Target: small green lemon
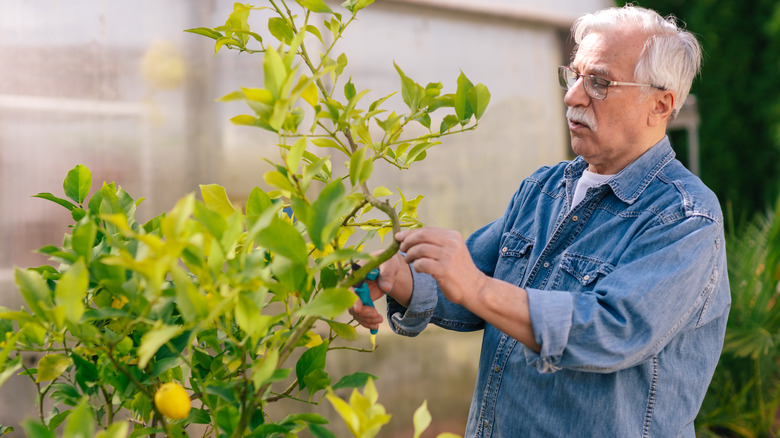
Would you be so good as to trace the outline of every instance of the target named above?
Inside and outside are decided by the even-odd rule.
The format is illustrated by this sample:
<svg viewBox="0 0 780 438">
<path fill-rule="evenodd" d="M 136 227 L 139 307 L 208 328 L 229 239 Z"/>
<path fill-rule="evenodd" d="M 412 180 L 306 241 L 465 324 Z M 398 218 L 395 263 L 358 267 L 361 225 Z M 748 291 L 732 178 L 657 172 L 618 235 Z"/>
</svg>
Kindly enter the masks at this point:
<svg viewBox="0 0 780 438">
<path fill-rule="evenodd" d="M 163 384 L 155 393 L 154 400 L 155 405 L 161 414 L 171 419 L 182 419 L 187 418 L 191 407 L 191 401 L 188 394 L 184 388 L 178 384 L 172 382 Z"/>
</svg>

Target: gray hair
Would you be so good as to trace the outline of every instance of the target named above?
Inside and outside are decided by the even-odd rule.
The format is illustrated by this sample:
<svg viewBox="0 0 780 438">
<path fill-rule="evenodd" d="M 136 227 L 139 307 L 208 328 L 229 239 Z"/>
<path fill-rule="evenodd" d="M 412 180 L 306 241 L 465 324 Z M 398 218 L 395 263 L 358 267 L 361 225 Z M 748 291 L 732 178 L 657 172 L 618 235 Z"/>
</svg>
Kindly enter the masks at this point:
<svg viewBox="0 0 780 438">
<path fill-rule="evenodd" d="M 572 34 L 578 48 L 584 37 L 592 32 L 605 31 L 628 27 L 646 33 L 648 37 L 635 69 L 635 81 L 659 86 L 675 92 L 678 97 L 670 119 L 676 116 L 686 99 L 692 83 L 700 68 L 702 52 L 699 42 L 693 34 L 685 29 L 684 24 L 679 24 L 677 18 L 671 15 L 663 18 L 655 11 L 631 5 L 610 8 L 579 17 L 572 26 Z"/>
</svg>

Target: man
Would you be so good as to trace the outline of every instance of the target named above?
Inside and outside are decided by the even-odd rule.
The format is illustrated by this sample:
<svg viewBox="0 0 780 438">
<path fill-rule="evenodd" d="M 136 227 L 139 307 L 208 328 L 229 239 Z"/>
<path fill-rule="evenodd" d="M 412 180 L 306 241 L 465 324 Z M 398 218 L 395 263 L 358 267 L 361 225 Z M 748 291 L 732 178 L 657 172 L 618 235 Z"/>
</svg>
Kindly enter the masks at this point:
<svg viewBox="0 0 780 438">
<path fill-rule="evenodd" d="M 387 292 L 390 326 L 398 333 L 414 337 L 429 323 L 457 331 L 484 330 L 478 377 L 466 431 L 467 437 L 574 436 L 613 437 L 694 437 L 694 422 L 720 354 L 730 302 L 721 212 L 716 197 L 676 159 L 664 131 L 686 97 L 700 64 L 700 47 L 694 36 L 652 11 L 628 5 L 585 15 L 576 21 L 572 30 L 577 46 L 571 65 L 559 68 L 575 160 L 540 169 L 523 181 L 502 217 L 474 233 L 465 243 L 457 232 L 430 227 L 398 233 L 402 251 L 381 266 L 378 282 L 370 284 L 375 299 Z M 364 326 L 376 328 L 382 319 L 372 308 L 356 305 L 351 312 Z"/>
</svg>

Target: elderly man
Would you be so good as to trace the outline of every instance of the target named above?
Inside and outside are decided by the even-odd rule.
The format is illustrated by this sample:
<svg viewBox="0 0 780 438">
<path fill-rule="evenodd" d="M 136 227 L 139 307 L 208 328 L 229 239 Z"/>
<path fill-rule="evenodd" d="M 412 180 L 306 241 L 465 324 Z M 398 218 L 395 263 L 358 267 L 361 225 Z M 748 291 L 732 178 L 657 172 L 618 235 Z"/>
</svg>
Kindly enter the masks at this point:
<svg viewBox="0 0 780 438">
<path fill-rule="evenodd" d="M 577 46 L 572 63 L 557 70 L 568 110 L 567 118 L 575 160 L 540 169 L 523 181 L 502 217 L 477 231 L 464 242 L 456 231 L 428 228 L 399 232 L 402 252 L 383 264 L 378 282 L 370 284 L 375 299 L 387 292 L 390 326 L 398 333 L 414 337 L 430 323 L 457 331 L 484 330 L 478 377 L 466 431 L 467 437 L 574 436 L 615 437 L 694 437 L 694 421 L 720 355 L 730 303 L 721 212 L 715 195 L 677 161 L 664 130 L 684 102 L 700 63 L 700 48 L 694 36 L 653 11 L 628 5 L 585 15 L 576 21 L 572 30 Z M 365 326 L 376 328 L 382 319 L 372 308 L 356 305 L 351 312 Z"/>
</svg>

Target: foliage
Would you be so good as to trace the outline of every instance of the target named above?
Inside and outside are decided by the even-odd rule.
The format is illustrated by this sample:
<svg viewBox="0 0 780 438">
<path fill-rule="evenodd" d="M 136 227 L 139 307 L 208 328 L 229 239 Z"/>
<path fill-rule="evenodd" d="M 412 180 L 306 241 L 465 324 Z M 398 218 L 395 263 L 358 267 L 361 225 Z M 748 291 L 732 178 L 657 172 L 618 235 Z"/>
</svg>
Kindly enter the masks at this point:
<svg viewBox="0 0 780 438">
<path fill-rule="evenodd" d="M 415 213 L 421 197 L 400 196 L 391 206 L 392 192 L 384 187 L 368 188 L 375 161 L 404 169 L 421 160 L 441 136 L 475 128 L 491 97 L 484 85 L 474 85 L 461 73 L 454 94 L 441 94 L 441 83 L 418 84 L 395 65 L 401 81 L 401 96 L 409 111 L 402 114 L 381 109 L 391 94 L 362 107 L 366 92 L 342 77 L 348 64 L 346 55 L 332 55 L 336 43 L 369 0 L 347 0 L 344 13 L 336 12 L 321 0 L 299 0 L 295 15 L 284 0 L 272 0 L 258 8 L 237 3 L 224 26 L 189 30 L 215 40 L 215 53 L 225 48 L 263 56 L 263 88 L 241 88 L 221 100 L 244 100 L 253 113 L 235 117 L 232 122 L 276 132 L 280 155 L 263 179 L 274 190 L 266 192 L 256 186 L 240 209 L 219 185 L 201 185 L 200 201 L 193 193 L 180 199 L 172 209 L 144 223 L 136 222 L 136 208 L 139 203 L 115 183 L 105 183 L 92 193 L 92 173 L 81 164 L 70 171 L 63 182 L 64 197 L 46 193 L 35 195 L 65 207 L 75 221 L 60 246 L 48 245 L 39 250 L 50 257 L 53 265 L 15 270 L 15 281 L 27 307 L 19 310 L 0 308 L 0 384 L 16 373 L 28 376 L 37 388 L 39 415 L 22 423 L 28 435 L 49 438 L 60 426 L 66 436 L 144 436 L 159 433 L 177 437 L 192 433 L 191 425 L 200 425 L 207 436 L 294 436 L 305 428 L 315 437 L 334 437 L 321 414 L 291 414 L 282 419 L 270 418 L 265 407 L 283 398 L 318 404 L 327 396 L 357 437 L 373 437 L 389 417 L 378 403 L 371 375 L 361 372 L 337 378 L 325 371 L 326 359 L 337 343 L 357 340 L 356 325 L 338 319 L 357 299 L 349 288 L 398 250 L 394 239 L 375 257 L 362 250 L 367 240 L 419 224 Z M 155 391 L 169 381 L 185 387 L 194 403 L 185 419 L 167 419 L 154 403 Z M 249 28 L 249 15 L 259 8 L 273 13 L 262 36 Z M 32 352 L 42 354 L 36 367 L 27 367 L 22 355 Z M 343 388 L 356 390 L 348 404 L 334 393 Z M 434 129 L 433 112 L 441 108 L 450 109 Z M 312 40 L 326 49 L 313 57 L 306 43 Z M 333 166 L 328 152 L 346 159 L 346 167 Z M 406 135 L 409 125 L 423 126 L 425 135 Z M 356 272 L 350 269 L 353 261 L 364 263 Z M 419 433 L 428 425 L 415 421 Z"/>
<path fill-rule="evenodd" d="M 775 420 L 780 400 L 780 305 L 777 301 L 780 293 L 780 197 L 773 211 L 759 216 L 739 233 L 731 232 L 727 237 L 730 282 L 732 291 L 732 306 L 727 328 L 724 349 L 697 422 L 697 428 L 702 436 L 768 437 L 780 435 L 780 427 Z"/>
<path fill-rule="evenodd" d="M 688 28 L 698 36 L 704 49 L 702 74 L 693 84 L 692 92 L 697 97 L 701 123 L 699 131 L 701 142 L 700 150 L 701 176 L 704 182 L 716 192 L 726 211 L 733 212 L 734 218 L 740 225 L 772 203 L 780 188 L 780 96 L 777 92 L 776 70 L 780 67 L 780 3 L 774 0 L 706 0 L 693 2 L 684 0 L 640 0 L 641 6 L 654 9 L 663 14 L 673 14 L 686 22 Z"/>
</svg>

